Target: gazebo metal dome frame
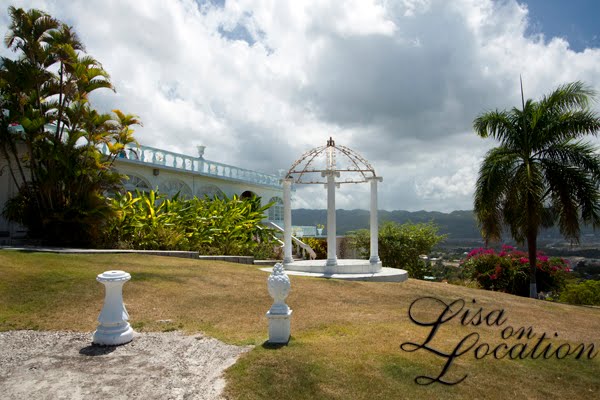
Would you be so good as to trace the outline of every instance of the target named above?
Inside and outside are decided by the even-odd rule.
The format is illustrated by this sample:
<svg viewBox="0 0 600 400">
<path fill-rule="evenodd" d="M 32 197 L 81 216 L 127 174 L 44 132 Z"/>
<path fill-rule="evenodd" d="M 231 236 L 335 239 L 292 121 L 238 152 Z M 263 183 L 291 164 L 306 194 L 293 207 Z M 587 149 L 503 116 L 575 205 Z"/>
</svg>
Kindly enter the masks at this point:
<svg viewBox="0 0 600 400">
<path fill-rule="evenodd" d="M 303 154 L 291 167 L 282 181 L 283 185 L 284 219 L 284 265 L 293 268 L 291 241 L 292 222 L 291 217 L 291 183 L 302 184 L 324 184 L 327 189 L 327 260 L 325 264 L 325 273 L 342 272 L 336 270 L 338 265 L 336 251 L 336 225 L 335 188 L 344 183 L 361 183 L 370 182 L 371 188 L 370 217 L 370 230 L 371 234 L 370 247 L 370 256 L 368 268 L 369 272 L 378 272 L 381 268 L 381 262 L 378 255 L 377 187 L 377 183 L 382 181 L 382 177 L 377 176 L 374 169 L 368 161 L 357 153 L 347 147 L 335 144 L 334 140 L 330 137 L 325 146 L 317 147 Z M 343 175 L 345 179 L 335 180 Z M 342 166 L 340 161 L 345 162 Z"/>
<path fill-rule="evenodd" d="M 330 137 L 325 146 L 316 147 L 305 153 L 297 160 L 293 164 L 286 174 L 286 177 L 292 178 L 296 184 L 326 184 L 327 182 L 324 178 L 323 173 L 329 171 L 336 171 L 344 174 L 345 179 L 337 181 L 338 184 L 347 183 L 365 183 L 369 179 L 377 176 L 374 169 L 368 161 L 360 155 L 351 149 L 345 146 L 335 144 L 334 140 Z M 321 158 L 325 158 L 325 165 L 320 165 Z M 340 167 L 340 160 L 348 162 Z"/>
</svg>

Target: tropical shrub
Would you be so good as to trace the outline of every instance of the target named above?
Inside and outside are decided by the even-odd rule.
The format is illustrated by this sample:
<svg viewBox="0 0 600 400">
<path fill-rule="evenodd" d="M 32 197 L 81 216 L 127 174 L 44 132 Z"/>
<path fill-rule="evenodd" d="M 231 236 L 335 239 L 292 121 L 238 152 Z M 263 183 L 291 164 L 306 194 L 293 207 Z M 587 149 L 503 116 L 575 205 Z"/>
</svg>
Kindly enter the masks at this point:
<svg viewBox="0 0 600 400">
<path fill-rule="evenodd" d="M 564 291 L 561 292 L 559 299 L 560 301 L 572 304 L 591 305 L 600 306 L 600 281 L 588 280 L 583 282 L 575 284 L 569 284 Z"/>
<path fill-rule="evenodd" d="M 438 234 L 438 226 L 433 223 L 422 223 L 414 224 L 410 223 L 400 224 L 393 222 L 385 222 L 379 230 L 378 242 L 380 258 L 384 267 L 405 269 L 412 278 L 422 279 L 426 272 L 426 266 L 418 257 L 422 254 L 428 254 L 435 245 L 444 240 L 446 236 Z M 370 254 L 370 230 L 365 229 L 351 232 L 348 238 L 351 247 L 357 250 L 361 258 L 368 258 Z"/>
<path fill-rule="evenodd" d="M 261 207 L 259 197 L 241 199 L 234 195 L 231 199 L 225 197 L 182 199 L 175 195 L 172 199 L 151 190 L 149 193 L 135 192 L 116 193 L 110 202 L 114 216 L 109 222 L 106 230 L 107 246 L 114 246 L 137 249 L 188 250 L 199 251 L 203 254 L 236 255 L 267 255 L 269 246 L 272 250 L 274 245 L 273 231 L 261 225 L 261 221 L 265 218 L 264 212 L 271 204 Z"/>
<path fill-rule="evenodd" d="M 279 244 L 270 240 L 257 243 L 253 249 L 251 254 L 255 260 L 278 260 L 283 258 L 283 253 L 282 249 Z"/>
<path fill-rule="evenodd" d="M 322 238 L 308 237 L 303 237 L 301 240 L 312 248 L 316 255 L 316 259 L 327 259 L 327 243 L 326 239 Z"/>
<path fill-rule="evenodd" d="M 499 253 L 490 248 L 480 248 L 472 250 L 461 263 L 464 277 L 477 282 L 482 289 L 500 291 L 522 296 L 529 296 L 529 268 L 530 264 L 527 252 L 517 250 L 511 246 L 504 245 Z M 538 252 L 536 259 L 536 278 L 539 292 L 556 292 L 562 289 L 565 284 L 566 273 L 571 271 L 569 264 L 564 258 L 545 256 L 542 252 Z"/>
</svg>

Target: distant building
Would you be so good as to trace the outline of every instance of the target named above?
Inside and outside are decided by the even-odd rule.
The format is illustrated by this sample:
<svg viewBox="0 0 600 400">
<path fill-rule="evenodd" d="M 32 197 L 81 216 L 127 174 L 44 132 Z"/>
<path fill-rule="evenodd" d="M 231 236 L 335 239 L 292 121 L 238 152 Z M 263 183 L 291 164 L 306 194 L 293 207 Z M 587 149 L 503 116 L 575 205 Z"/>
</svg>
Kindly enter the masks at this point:
<svg viewBox="0 0 600 400">
<path fill-rule="evenodd" d="M 114 162 L 114 167 L 129 178 L 124 181 L 124 187 L 130 191 L 138 190 L 142 191 L 157 190 L 171 197 L 179 192 L 180 196 L 189 197 L 218 196 L 223 194 L 229 197 L 236 195 L 243 197 L 255 195 L 260 196 L 262 205 L 272 202 L 276 203 L 268 211 L 268 220 L 281 223 L 283 215 L 282 187 L 278 176 L 263 173 L 204 159 L 204 146 L 198 146 L 198 157 L 191 156 L 146 146 L 128 146 Z M 7 200 L 15 195 L 17 190 L 6 165 L 6 160 L 0 155 L 0 209 L 3 209 Z M 10 244 L 13 239 L 19 239 L 25 236 L 26 230 L 17 224 L 8 221 L 0 215 L 0 244 Z M 100 150 L 105 154 L 109 154 L 106 146 Z"/>
</svg>

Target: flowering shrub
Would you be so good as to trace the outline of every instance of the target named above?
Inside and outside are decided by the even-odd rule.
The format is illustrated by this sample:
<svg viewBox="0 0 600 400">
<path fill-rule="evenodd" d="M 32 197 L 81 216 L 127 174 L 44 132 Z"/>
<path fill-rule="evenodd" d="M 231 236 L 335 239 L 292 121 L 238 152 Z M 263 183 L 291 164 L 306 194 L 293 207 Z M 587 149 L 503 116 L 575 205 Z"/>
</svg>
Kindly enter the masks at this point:
<svg viewBox="0 0 600 400">
<path fill-rule="evenodd" d="M 461 263 L 464 277 L 478 282 L 481 287 L 488 290 L 496 290 L 523 296 L 527 296 L 529 292 L 529 258 L 527 253 L 517 250 L 511 246 L 503 245 L 501 251 L 497 252 L 493 249 L 480 248 L 472 250 Z M 538 252 L 536 265 L 537 271 L 536 275 L 538 291 L 543 292 L 556 291 L 564 287 L 565 273 L 572 271 L 567 261 L 562 258 L 545 256 L 542 252 Z"/>
</svg>

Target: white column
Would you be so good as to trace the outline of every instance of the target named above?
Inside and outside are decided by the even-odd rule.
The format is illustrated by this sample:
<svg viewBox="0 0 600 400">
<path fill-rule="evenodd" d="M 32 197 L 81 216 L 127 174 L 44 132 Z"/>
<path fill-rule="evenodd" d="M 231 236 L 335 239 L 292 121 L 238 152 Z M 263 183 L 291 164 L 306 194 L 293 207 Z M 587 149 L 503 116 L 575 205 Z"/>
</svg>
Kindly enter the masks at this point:
<svg viewBox="0 0 600 400">
<path fill-rule="evenodd" d="M 380 259 L 378 253 L 378 211 L 377 188 L 377 182 L 382 181 L 383 177 L 372 177 L 367 179 L 370 183 L 371 187 L 370 200 L 370 258 L 369 260 L 371 264 L 376 264 L 380 262 Z"/>
<path fill-rule="evenodd" d="M 340 175 L 340 173 L 336 171 L 328 171 L 321 174 L 327 177 L 327 185 L 326 183 L 327 191 L 327 259 L 326 266 L 337 266 L 336 243 L 336 217 L 335 194 L 336 185 L 335 181 L 335 177 Z"/>
<path fill-rule="evenodd" d="M 284 219 L 284 264 L 288 264 L 293 262 L 292 251 L 292 228 L 291 205 L 291 192 L 292 178 L 286 178 L 282 180 L 283 186 Z"/>
</svg>

